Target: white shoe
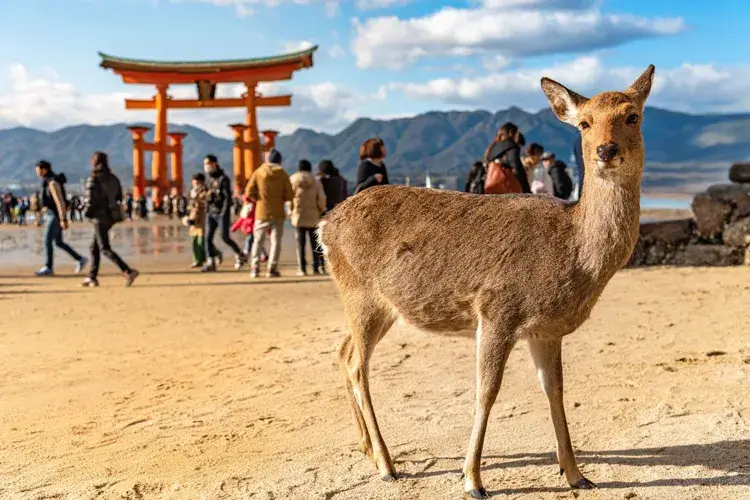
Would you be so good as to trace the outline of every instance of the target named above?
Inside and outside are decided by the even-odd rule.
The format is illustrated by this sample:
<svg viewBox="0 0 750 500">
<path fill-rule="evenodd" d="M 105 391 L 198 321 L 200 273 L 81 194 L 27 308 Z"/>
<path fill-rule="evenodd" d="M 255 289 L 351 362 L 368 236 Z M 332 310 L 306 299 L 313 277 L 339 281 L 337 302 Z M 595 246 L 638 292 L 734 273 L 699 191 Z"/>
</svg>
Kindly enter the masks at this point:
<svg viewBox="0 0 750 500">
<path fill-rule="evenodd" d="M 89 262 L 88 258 L 82 256 L 80 262 L 79 260 L 75 268 L 75 274 L 79 274 L 85 269 Z"/>
</svg>

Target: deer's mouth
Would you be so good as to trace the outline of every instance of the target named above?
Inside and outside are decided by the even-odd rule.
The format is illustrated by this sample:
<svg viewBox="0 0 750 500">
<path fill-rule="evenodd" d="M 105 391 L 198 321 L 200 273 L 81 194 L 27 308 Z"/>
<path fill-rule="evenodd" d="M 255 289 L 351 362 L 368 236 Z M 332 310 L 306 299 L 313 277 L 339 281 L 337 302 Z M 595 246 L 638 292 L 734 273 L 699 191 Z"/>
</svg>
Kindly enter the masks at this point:
<svg viewBox="0 0 750 500">
<path fill-rule="evenodd" d="M 619 157 L 608 161 L 597 159 L 596 162 L 597 167 L 604 169 L 607 168 L 613 168 L 623 165 L 625 160 L 624 157 Z"/>
</svg>

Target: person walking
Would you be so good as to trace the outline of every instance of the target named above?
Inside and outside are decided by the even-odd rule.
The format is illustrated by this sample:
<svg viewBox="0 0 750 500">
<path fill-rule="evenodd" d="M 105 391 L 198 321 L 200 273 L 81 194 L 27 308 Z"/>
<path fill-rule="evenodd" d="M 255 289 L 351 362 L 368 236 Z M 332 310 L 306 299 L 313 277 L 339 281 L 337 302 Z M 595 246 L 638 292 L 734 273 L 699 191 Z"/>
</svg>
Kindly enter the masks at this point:
<svg viewBox="0 0 750 500">
<path fill-rule="evenodd" d="M 288 174 L 281 165 L 283 160 L 280 152 L 274 148 L 266 153 L 266 160 L 252 175 L 246 187 L 245 193 L 249 199 L 256 204 L 256 211 L 253 242 L 251 254 L 252 265 L 251 278 L 258 278 L 260 271 L 260 259 L 261 249 L 265 247 L 266 232 L 270 229 L 271 241 L 269 252 L 267 277 L 279 277 L 278 264 L 281 248 L 284 225 L 286 219 L 285 202 L 292 202 L 293 192 Z"/>
<path fill-rule="evenodd" d="M 120 181 L 110 169 L 107 154 L 98 150 L 92 157 L 92 172 L 86 183 L 84 202 L 84 215 L 93 222 L 94 232 L 91 247 L 91 264 L 88 275 L 83 281 L 82 286 L 87 287 L 99 287 L 98 276 L 100 262 L 102 254 L 114 263 L 121 271 L 125 279 L 125 286 L 130 287 L 139 275 L 138 271 L 129 267 L 111 247 L 109 237 L 109 231 L 117 223 L 122 222 L 125 218 L 124 210 L 122 204 L 123 195 Z"/>
<path fill-rule="evenodd" d="M 245 264 L 246 260 L 240 249 L 230 236 L 230 221 L 233 205 L 233 199 L 231 181 L 219 164 L 215 155 L 209 154 L 204 158 L 204 169 L 209 178 L 208 181 L 206 229 L 205 233 L 207 264 L 202 268 L 202 272 L 213 272 L 217 270 L 217 260 L 214 256 L 220 254 L 213 241 L 217 230 L 219 230 L 222 241 L 235 253 L 235 269 L 239 270 Z"/>
<path fill-rule="evenodd" d="M 389 184 L 388 176 L 384 160 L 387 154 L 386 147 L 383 140 L 379 138 L 370 138 L 363 143 L 360 149 L 360 164 L 358 168 L 357 175 L 355 194 L 372 187 L 380 185 L 385 185 Z"/>
<path fill-rule="evenodd" d="M 40 160 L 35 167 L 37 175 L 42 181 L 41 190 L 40 204 L 44 214 L 44 222 L 45 226 L 43 239 L 45 252 L 45 264 L 35 275 L 41 276 L 54 276 L 54 258 L 53 245 L 69 254 L 77 263 L 75 270 L 76 274 L 81 273 L 89 261 L 63 241 L 63 231 L 69 228 L 69 223 L 67 217 L 66 200 L 64 187 L 65 181 L 64 174 L 55 174 L 50 163 L 45 160 Z"/>
<path fill-rule="evenodd" d="M 205 175 L 199 172 L 193 175 L 191 181 L 192 187 L 190 193 L 190 199 L 188 207 L 187 224 L 189 228 L 188 232 L 191 239 L 193 255 L 192 269 L 201 268 L 206 262 L 205 228 L 206 224 L 206 203 L 207 189 L 205 183 Z M 218 251 L 213 256 L 221 264 L 221 255 Z"/>
<path fill-rule="evenodd" d="M 317 241 L 316 230 L 322 214 L 326 212 L 326 195 L 322 184 L 312 173 L 312 165 L 308 160 L 304 159 L 299 162 L 298 172 L 289 177 L 293 193 L 290 209 L 291 215 L 291 223 L 296 229 L 296 234 L 298 269 L 297 276 L 307 276 L 306 243 L 310 242 L 313 260 L 312 270 L 314 275 L 322 274 L 324 269 L 322 252 Z"/>
<path fill-rule="evenodd" d="M 492 194 L 504 194 L 503 189 L 511 185 L 518 188 L 519 193 L 532 193 L 524 167 L 521 161 L 520 149 L 525 143 L 525 139 L 515 124 L 511 122 L 507 122 L 500 127 L 494 140 L 488 147 L 484 156 L 484 163 L 487 167 L 487 182 L 485 186 L 485 191 Z M 490 188 L 495 180 L 491 168 L 497 169 L 501 168 L 506 170 L 496 170 L 495 173 L 502 172 L 498 179 L 507 179 L 512 180 L 506 185 L 498 184 L 499 192 Z M 497 165 L 489 165 L 493 162 Z"/>
</svg>

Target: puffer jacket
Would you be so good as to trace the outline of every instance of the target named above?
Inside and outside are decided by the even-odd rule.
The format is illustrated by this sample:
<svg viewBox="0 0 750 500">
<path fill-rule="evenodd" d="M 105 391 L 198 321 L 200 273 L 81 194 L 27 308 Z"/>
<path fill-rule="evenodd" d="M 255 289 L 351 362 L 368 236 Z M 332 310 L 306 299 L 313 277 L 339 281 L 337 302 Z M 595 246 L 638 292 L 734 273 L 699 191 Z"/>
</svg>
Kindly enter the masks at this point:
<svg viewBox="0 0 750 500">
<path fill-rule="evenodd" d="M 252 175 L 246 187 L 245 193 L 251 201 L 256 202 L 256 220 L 281 222 L 286 219 L 285 203 L 292 201 L 293 193 L 289 176 L 281 165 L 270 163 L 263 163 Z"/>
<path fill-rule="evenodd" d="M 208 194 L 208 189 L 204 184 L 196 188 L 191 189 L 190 194 L 188 220 L 192 221 L 194 226 L 202 229 L 205 225 L 206 219 L 206 198 Z"/>
<path fill-rule="evenodd" d="M 84 209 L 84 213 L 87 218 L 100 221 L 106 223 L 114 223 L 119 221 L 114 219 L 114 215 L 117 210 L 121 210 L 121 204 L 123 197 L 121 184 L 119 180 L 109 168 L 97 165 L 94 169 L 91 176 L 87 180 L 85 188 Z"/>
<path fill-rule="evenodd" d="M 290 180 L 292 188 L 294 194 L 291 203 L 291 222 L 293 226 L 305 228 L 316 228 L 319 222 L 321 214 L 326 211 L 326 197 L 323 186 L 319 180 L 310 172 L 304 171 L 299 171 L 291 176 Z"/>
</svg>

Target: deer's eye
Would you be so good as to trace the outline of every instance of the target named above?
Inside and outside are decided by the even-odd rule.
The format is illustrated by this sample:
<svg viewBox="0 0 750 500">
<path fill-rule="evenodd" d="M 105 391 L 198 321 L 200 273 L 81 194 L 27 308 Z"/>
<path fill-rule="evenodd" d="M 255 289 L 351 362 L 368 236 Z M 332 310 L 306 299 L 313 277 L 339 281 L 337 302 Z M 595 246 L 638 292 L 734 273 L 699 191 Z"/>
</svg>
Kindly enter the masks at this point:
<svg viewBox="0 0 750 500">
<path fill-rule="evenodd" d="M 579 128 L 583 130 L 586 129 L 587 129 L 590 127 L 589 123 L 585 121 L 581 121 L 579 124 Z"/>
<path fill-rule="evenodd" d="M 629 125 L 633 125 L 637 124 L 639 120 L 639 116 L 636 114 L 632 114 L 627 117 L 626 122 Z"/>
</svg>

